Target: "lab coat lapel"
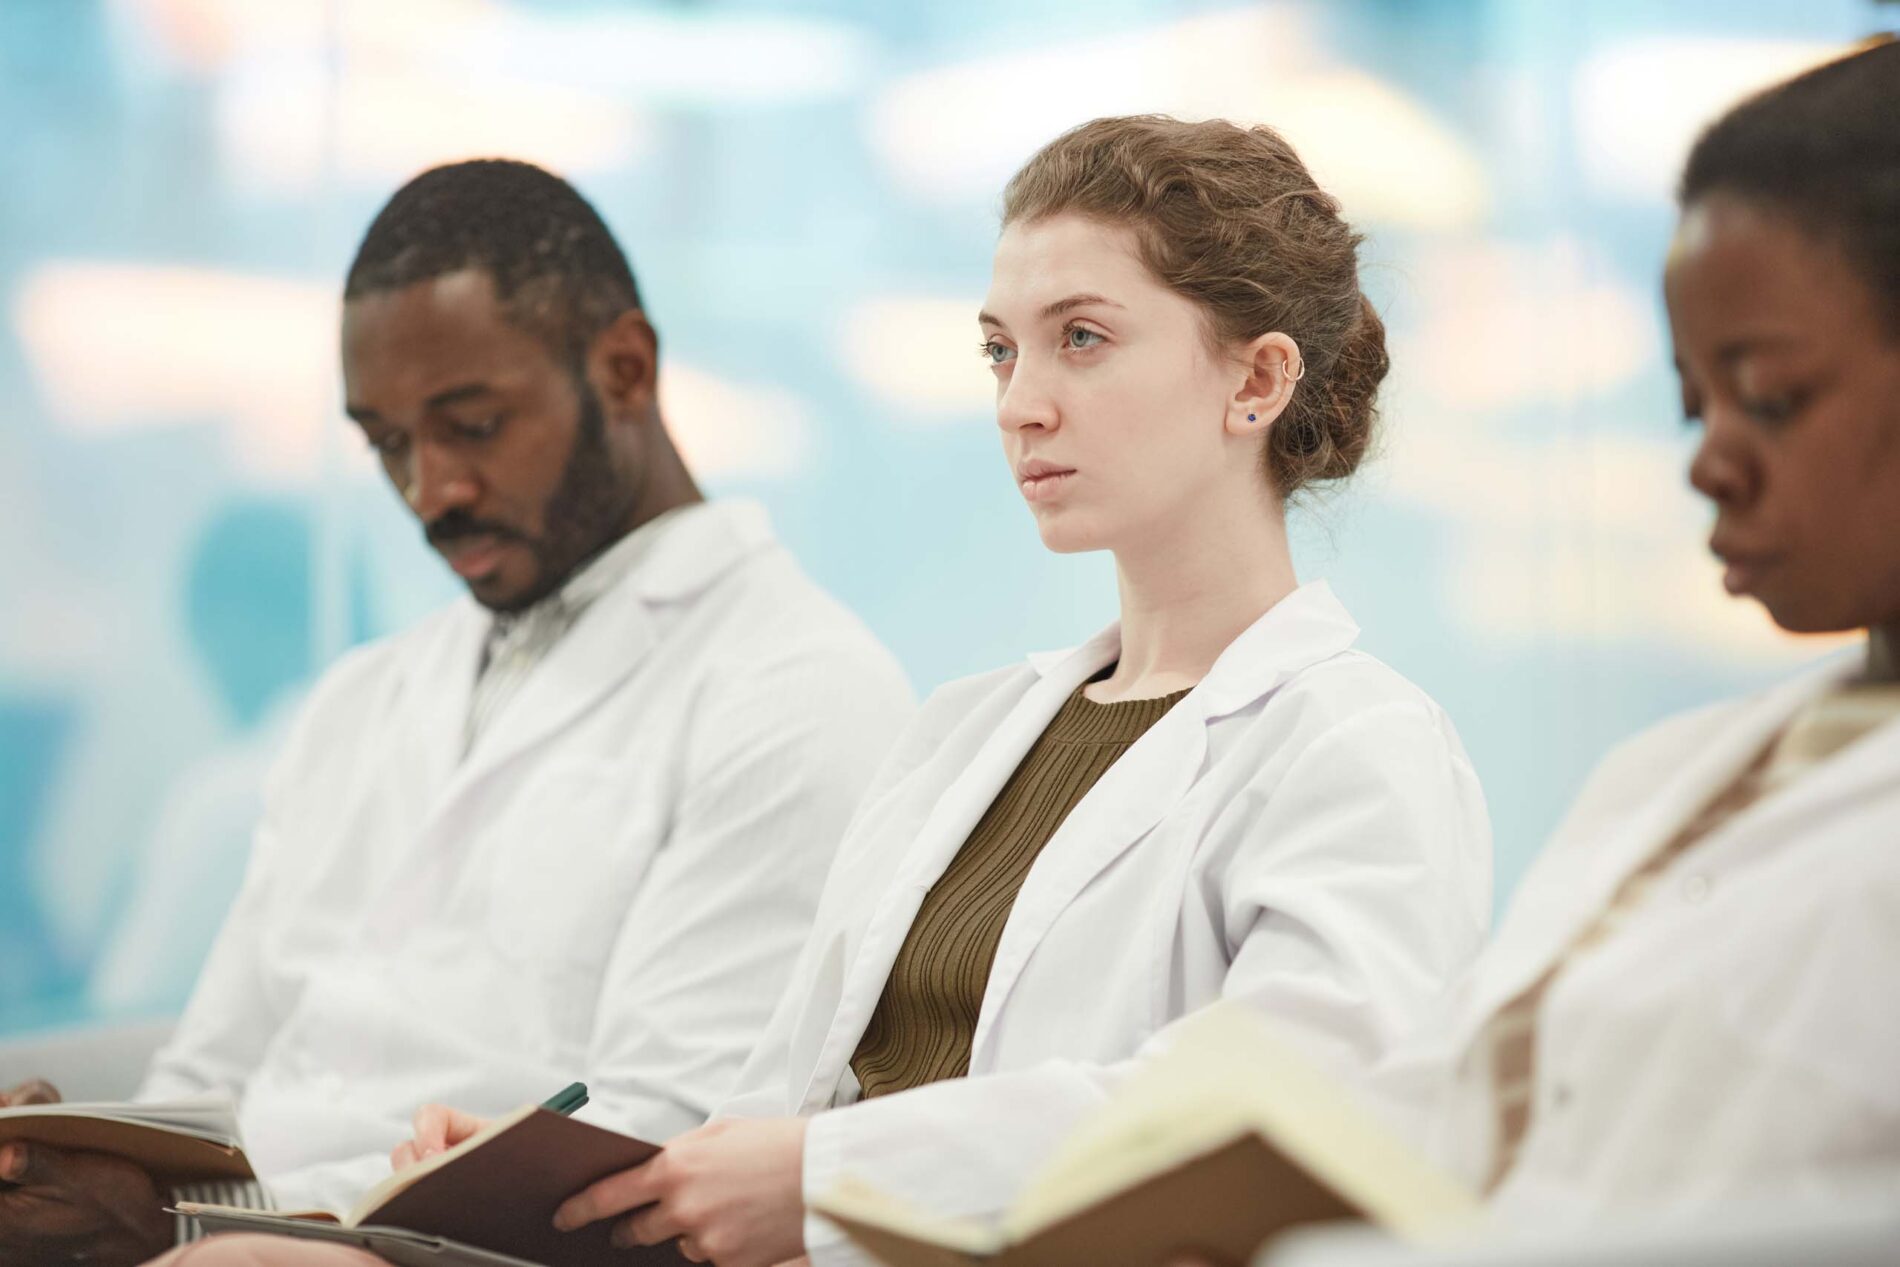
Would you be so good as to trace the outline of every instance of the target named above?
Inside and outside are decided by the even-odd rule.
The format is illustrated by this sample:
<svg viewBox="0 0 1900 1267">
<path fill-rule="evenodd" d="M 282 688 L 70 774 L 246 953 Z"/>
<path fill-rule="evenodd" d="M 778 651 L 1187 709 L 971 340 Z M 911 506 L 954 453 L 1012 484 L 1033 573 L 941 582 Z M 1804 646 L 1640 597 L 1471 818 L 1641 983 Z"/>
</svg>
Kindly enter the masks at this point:
<svg viewBox="0 0 1900 1267">
<path fill-rule="evenodd" d="M 679 522 L 665 526 L 665 534 L 621 582 L 598 597 L 522 684 L 519 694 L 493 721 L 461 765 L 455 789 L 466 788 L 514 758 L 559 736 L 577 716 L 615 689 L 640 664 L 660 638 L 662 625 L 656 609 L 691 597 L 773 540 L 762 511 L 749 503 L 720 502 L 691 508 Z"/>
<path fill-rule="evenodd" d="M 1322 581 L 1296 590 L 1258 619 L 1232 643 L 1198 685 L 1120 757 L 1080 801 L 1037 858 L 1013 906 L 994 959 L 972 1047 L 972 1070 L 982 1068 L 1003 1006 L 1035 950 L 1064 911 L 1097 876 L 1151 830 L 1190 790 L 1206 762 L 1208 723 L 1253 704 L 1303 668 L 1349 649 L 1359 629 Z"/>
<path fill-rule="evenodd" d="M 653 620 L 637 587 L 624 582 L 595 601 L 527 677 L 517 695 L 487 728 L 466 757 L 459 781 L 464 784 L 476 781 L 513 758 L 546 742 L 589 706 L 610 693 L 647 655 L 657 638 Z"/>
<path fill-rule="evenodd" d="M 1572 852 L 1577 867 L 1559 883 L 1542 885 L 1543 902 L 1521 910 L 1516 905 L 1480 965 L 1454 1040 L 1461 1051 L 1491 1016 L 1543 976 L 1604 909 L 1627 878 L 1647 862 L 1754 760 L 1801 706 L 1845 675 L 1834 663 L 1778 686 L 1744 709 L 1700 749 L 1684 752 L 1673 771 L 1642 771 L 1639 777 L 1664 776 L 1639 808 L 1616 824 L 1606 824 L 1603 839 Z"/>
<path fill-rule="evenodd" d="M 1866 805 L 1900 790 L 1900 721 L 1889 721 L 1723 823 L 1709 838 L 1700 863 L 1712 872 L 1743 866 L 1761 854 L 1785 846 L 1790 840 L 1824 831 L 1828 820 L 1843 809 Z M 1831 674 L 1823 686 L 1839 678 Z"/>
<path fill-rule="evenodd" d="M 445 625 L 414 649 L 412 669 L 405 677 L 405 698 L 398 707 L 409 723 L 401 729 L 400 747 L 388 754 L 388 760 L 404 764 L 415 763 L 414 776 L 397 784 L 423 794 L 421 805 L 427 807 L 454 782 L 463 759 L 464 728 L 483 647 L 493 617 L 471 599 L 463 598 Z"/>
<path fill-rule="evenodd" d="M 807 1106 L 828 1101 L 857 1045 L 925 895 L 951 862 L 1031 747 L 1076 688 L 1114 660 L 1119 650 L 1119 627 L 1113 626 L 1071 652 L 1040 653 L 1029 658 L 1038 676 L 959 773 L 954 774 L 909 844 L 906 856 L 881 895 L 845 976 L 839 1000 L 799 1102 Z M 956 761 L 955 754 L 946 753 L 940 760 Z"/>
</svg>

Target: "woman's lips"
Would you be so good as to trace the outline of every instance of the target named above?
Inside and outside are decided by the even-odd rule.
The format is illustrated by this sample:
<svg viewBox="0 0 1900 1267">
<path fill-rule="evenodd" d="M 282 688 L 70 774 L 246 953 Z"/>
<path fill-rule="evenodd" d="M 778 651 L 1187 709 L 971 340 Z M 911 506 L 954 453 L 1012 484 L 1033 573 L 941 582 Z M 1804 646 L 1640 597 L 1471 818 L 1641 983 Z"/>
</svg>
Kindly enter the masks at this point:
<svg viewBox="0 0 1900 1267">
<path fill-rule="evenodd" d="M 1744 559 L 1726 560 L 1722 581 L 1725 591 L 1733 596 L 1740 596 L 1754 589 L 1766 565 L 1765 561 Z"/>
<path fill-rule="evenodd" d="M 1739 596 L 1756 590 L 1763 574 L 1773 567 L 1775 561 L 1772 557 L 1764 555 L 1728 554 L 1719 551 L 1715 552 L 1724 566 L 1722 582 L 1725 590 L 1732 596 Z"/>
<path fill-rule="evenodd" d="M 1026 499 L 1032 502 L 1049 500 L 1058 494 L 1062 488 L 1076 473 L 1072 470 L 1054 470 L 1025 476 L 1018 482 Z"/>
</svg>

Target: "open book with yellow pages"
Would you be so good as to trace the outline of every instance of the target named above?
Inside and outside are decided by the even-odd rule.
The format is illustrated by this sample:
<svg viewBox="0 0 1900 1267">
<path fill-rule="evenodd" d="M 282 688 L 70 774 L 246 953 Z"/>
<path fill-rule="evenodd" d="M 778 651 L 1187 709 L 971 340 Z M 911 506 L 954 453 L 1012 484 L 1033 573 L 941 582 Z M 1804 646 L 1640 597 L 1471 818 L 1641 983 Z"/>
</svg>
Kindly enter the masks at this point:
<svg viewBox="0 0 1900 1267">
<path fill-rule="evenodd" d="M 1162 1264 L 1191 1249 L 1227 1262 L 1245 1262 L 1267 1239 L 1295 1225 L 1337 1219 L 1366 1219 L 1404 1240 L 1428 1244 L 1454 1240 L 1479 1228 L 1482 1208 L 1475 1194 L 1427 1162 L 1355 1101 L 1350 1093 L 1286 1044 L 1263 1019 L 1245 1006 L 1227 1002 L 1184 1022 L 1172 1046 L 1141 1067 L 1080 1125 L 1025 1187 L 999 1223 L 941 1218 L 917 1211 L 859 1178 L 848 1180 L 812 1204 L 863 1249 L 891 1267 L 1051 1267 L 1079 1263 Z"/>
<path fill-rule="evenodd" d="M 643 1250 L 623 1250 L 610 1245 L 612 1219 L 566 1234 L 553 1228 L 553 1213 L 567 1198 L 607 1176 L 640 1165 L 660 1151 L 658 1146 L 535 1106 L 526 1106 L 494 1121 L 459 1145 L 391 1176 L 370 1191 L 341 1219 L 316 1211 L 271 1213 L 181 1202 L 177 1211 L 197 1218 L 206 1231 L 248 1231 L 347 1243 L 372 1250 L 392 1262 L 424 1261 L 436 1265 L 529 1263 L 555 1267 L 580 1267 L 605 1261 L 640 1267 L 679 1264 L 685 1261 L 672 1243 Z"/>
</svg>

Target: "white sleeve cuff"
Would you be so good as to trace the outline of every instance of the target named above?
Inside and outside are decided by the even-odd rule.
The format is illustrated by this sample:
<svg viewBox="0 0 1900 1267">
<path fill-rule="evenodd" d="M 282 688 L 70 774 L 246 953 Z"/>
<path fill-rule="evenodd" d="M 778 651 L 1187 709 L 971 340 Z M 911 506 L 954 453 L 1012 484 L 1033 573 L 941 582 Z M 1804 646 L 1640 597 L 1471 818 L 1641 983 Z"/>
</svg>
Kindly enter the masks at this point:
<svg viewBox="0 0 1900 1267">
<path fill-rule="evenodd" d="M 859 1254 L 838 1226 L 809 1208 L 814 1197 L 835 1187 L 844 1172 L 843 1144 L 838 1112 L 822 1111 L 809 1118 L 805 1137 L 801 1187 L 807 1210 L 804 1220 L 805 1248 L 813 1267 L 871 1261 Z"/>
</svg>

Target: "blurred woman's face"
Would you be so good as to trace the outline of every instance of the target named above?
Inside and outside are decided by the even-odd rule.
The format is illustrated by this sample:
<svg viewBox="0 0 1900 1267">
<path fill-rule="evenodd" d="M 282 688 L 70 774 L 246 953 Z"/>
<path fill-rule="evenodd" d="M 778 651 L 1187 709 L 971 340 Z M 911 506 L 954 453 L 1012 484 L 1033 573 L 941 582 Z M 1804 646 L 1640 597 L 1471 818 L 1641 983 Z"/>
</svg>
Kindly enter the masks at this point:
<svg viewBox="0 0 1900 1267">
<path fill-rule="evenodd" d="M 1006 228 L 995 253 L 992 284 L 980 317 L 982 350 L 996 377 L 998 420 L 1010 469 L 1049 549 L 1067 552 L 1153 543 L 1189 522 L 1197 500 L 1208 496 L 1217 483 L 1245 476 L 1259 441 L 1243 442 L 1224 428 L 1237 392 L 1246 377 L 1208 352 L 1200 309 L 1156 280 L 1138 258 L 1132 230 L 1064 214 Z"/>
<path fill-rule="evenodd" d="M 1717 192 L 1686 208 L 1665 275 L 1665 291 L 1686 416 L 1700 421 L 1704 435 L 1689 472 L 1692 485 L 1713 503 L 1717 515 L 1709 547 L 1725 563 L 1724 584 L 1731 593 L 1759 599 L 1779 625 L 1800 633 L 1889 625 L 1900 617 L 1900 340 L 1882 319 L 1873 292 L 1840 251 L 1773 211 Z"/>
</svg>

